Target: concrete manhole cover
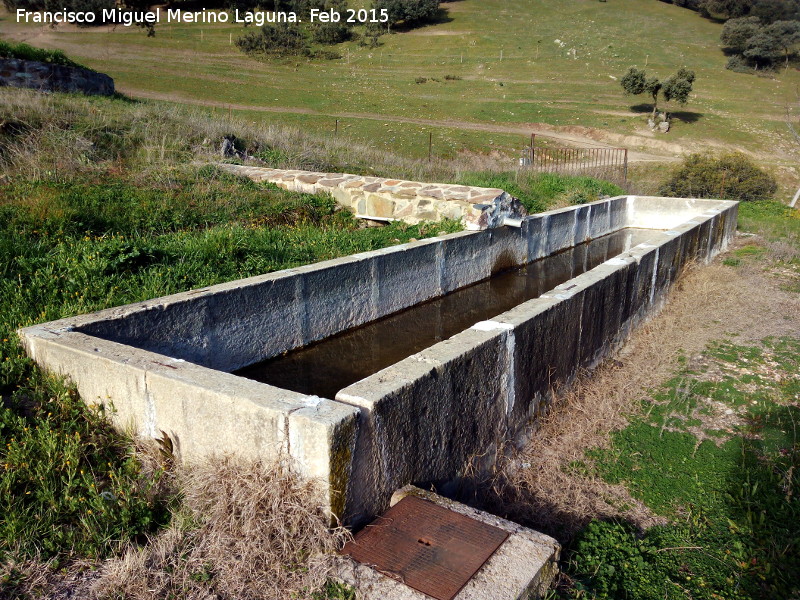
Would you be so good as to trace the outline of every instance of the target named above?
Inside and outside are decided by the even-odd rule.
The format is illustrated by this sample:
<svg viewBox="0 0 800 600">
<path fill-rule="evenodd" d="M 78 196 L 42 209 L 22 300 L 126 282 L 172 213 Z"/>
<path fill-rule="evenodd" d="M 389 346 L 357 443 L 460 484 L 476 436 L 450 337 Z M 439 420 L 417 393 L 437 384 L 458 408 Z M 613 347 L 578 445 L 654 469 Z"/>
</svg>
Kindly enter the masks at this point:
<svg viewBox="0 0 800 600">
<path fill-rule="evenodd" d="M 408 495 L 356 535 L 354 539 L 343 548 L 342 553 L 437 600 L 452 600 L 464 586 L 502 544 L 508 538 L 508 533 L 498 528 L 475 520 L 419 498 Z"/>
</svg>

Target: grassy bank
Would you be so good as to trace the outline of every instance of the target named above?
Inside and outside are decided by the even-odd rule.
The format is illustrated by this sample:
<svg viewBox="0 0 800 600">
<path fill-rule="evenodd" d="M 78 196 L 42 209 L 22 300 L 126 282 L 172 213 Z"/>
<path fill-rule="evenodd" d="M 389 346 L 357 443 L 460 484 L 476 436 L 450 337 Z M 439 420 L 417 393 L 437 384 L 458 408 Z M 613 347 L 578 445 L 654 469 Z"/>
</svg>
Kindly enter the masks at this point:
<svg viewBox="0 0 800 600">
<path fill-rule="evenodd" d="M 623 483 L 633 496 L 670 521 L 643 534 L 624 522 L 594 521 L 580 535 L 570 559 L 571 572 L 576 578 L 575 590 L 589 589 L 599 597 L 674 598 L 792 598 L 800 589 L 798 542 L 800 538 L 800 500 L 796 497 L 800 478 L 800 443 L 798 395 L 800 391 L 800 340 L 796 338 L 769 338 L 758 344 L 739 345 L 731 341 L 716 342 L 655 393 L 628 427 L 612 436 L 612 448 L 591 454 L 596 475 L 613 484 Z"/>
</svg>

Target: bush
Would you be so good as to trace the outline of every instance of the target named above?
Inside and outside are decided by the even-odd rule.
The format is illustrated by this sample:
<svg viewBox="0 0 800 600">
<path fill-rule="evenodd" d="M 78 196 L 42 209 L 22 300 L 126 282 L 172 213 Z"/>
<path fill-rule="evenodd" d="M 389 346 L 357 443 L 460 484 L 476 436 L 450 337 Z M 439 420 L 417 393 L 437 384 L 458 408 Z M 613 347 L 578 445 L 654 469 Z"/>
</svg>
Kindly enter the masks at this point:
<svg viewBox="0 0 800 600">
<path fill-rule="evenodd" d="M 373 4 L 373 8 L 379 11 L 385 9 L 389 16 L 389 24 L 396 24 L 402 22 L 407 26 L 412 27 L 421 25 L 435 21 L 439 15 L 440 7 L 440 0 L 376 0 Z"/>
<path fill-rule="evenodd" d="M 251 55 L 263 55 L 284 56 L 304 54 L 308 51 L 306 39 L 301 29 L 295 24 L 267 24 L 259 30 L 249 32 L 237 39 L 236 44 L 241 51 Z"/>
<path fill-rule="evenodd" d="M 86 68 L 81 65 L 71 60 L 60 50 L 47 50 L 33 47 L 23 43 L 15 44 L 10 43 L 0 40 L 0 58 L 7 58 L 36 61 L 71 67 Z"/>
<path fill-rule="evenodd" d="M 352 30 L 347 24 L 341 23 L 321 23 L 313 30 L 312 39 L 317 43 L 330 45 L 337 44 L 347 41 L 352 38 Z"/>
<path fill-rule="evenodd" d="M 676 197 L 721 198 L 745 201 L 771 198 L 777 189 L 777 183 L 771 175 L 760 168 L 744 155 L 737 153 L 730 153 L 717 156 L 706 154 L 695 154 L 686 158 L 683 163 L 661 187 L 659 191 L 662 195 Z"/>
<path fill-rule="evenodd" d="M 735 55 L 730 57 L 726 66 L 726 69 L 739 73 L 745 73 L 752 74 L 755 70 L 745 58 L 739 55 Z"/>
</svg>

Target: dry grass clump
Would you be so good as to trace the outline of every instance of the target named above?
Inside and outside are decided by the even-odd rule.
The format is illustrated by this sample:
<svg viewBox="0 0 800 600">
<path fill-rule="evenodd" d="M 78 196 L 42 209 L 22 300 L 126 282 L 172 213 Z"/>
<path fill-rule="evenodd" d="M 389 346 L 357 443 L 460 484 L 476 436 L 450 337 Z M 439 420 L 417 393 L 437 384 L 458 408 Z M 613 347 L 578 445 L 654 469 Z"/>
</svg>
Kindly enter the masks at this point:
<svg viewBox="0 0 800 600">
<path fill-rule="evenodd" d="M 512 164 L 507 157 L 466 153 L 451 160 L 422 161 L 393 154 L 350 139 L 310 134 L 295 128 L 253 122 L 208 110 L 158 102 L 76 97 L 0 87 L 0 176 L 30 179 L 65 180 L 109 173 L 126 172 L 147 182 L 175 165 L 221 160 L 220 147 L 224 137 L 233 136 L 247 153 L 268 166 L 328 172 L 353 172 L 426 181 L 454 180 L 464 171 L 508 169 Z"/>
<path fill-rule="evenodd" d="M 183 494 L 183 503 L 172 524 L 142 548 L 130 548 L 122 558 L 111 560 L 104 566 L 102 575 L 92 587 L 93 598 L 124 598 L 134 600 L 170 598 L 201 599 L 262 599 L 305 598 L 324 585 L 329 573 L 331 556 L 344 542 L 348 534 L 341 528 L 331 531 L 322 508 L 317 484 L 302 479 L 285 463 L 248 462 L 231 458 L 215 459 L 203 467 L 193 468 L 178 478 Z"/>
<path fill-rule="evenodd" d="M 762 270 L 734 269 L 717 263 L 710 266 L 691 270 L 680 279 L 662 312 L 637 330 L 620 353 L 577 381 L 567 389 L 555 392 L 550 412 L 541 417 L 528 445 L 509 460 L 493 483 L 487 502 L 514 519 L 547 532 L 566 543 L 592 519 L 618 517 L 646 528 L 660 521 L 644 505 L 631 497 L 623 486 L 609 485 L 594 475 L 584 452 L 588 449 L 607 446 L 610 432 L 625 427 L 629 415 L 655 386 L 659 385 L 674 373 L 679 354 L 692 358 L 701 353 L 710 341 L 731 333 L 740 335 L 740 339 L 758 340 L 771 335 L 797 334 L 800 329 L 800 296 L 780 291 L 775 280 Z"/>
</svg>

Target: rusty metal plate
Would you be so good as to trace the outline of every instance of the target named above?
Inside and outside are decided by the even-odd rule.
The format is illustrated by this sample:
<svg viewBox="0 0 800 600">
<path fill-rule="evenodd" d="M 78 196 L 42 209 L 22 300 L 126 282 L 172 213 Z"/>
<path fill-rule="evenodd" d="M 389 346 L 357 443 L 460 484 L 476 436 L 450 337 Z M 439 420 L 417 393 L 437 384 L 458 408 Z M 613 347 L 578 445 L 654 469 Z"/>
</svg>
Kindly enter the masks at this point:
<svg viewBox="0 0 800 600">
<path fill-rule="evenodd" d="M 452 600 L 464 586 L 508 537 L 508 532 L 457 513 L 420 498 L 407 496 L 361 531 L 342 549 L 342 553 L 437 600 Z"/>
</svg>

